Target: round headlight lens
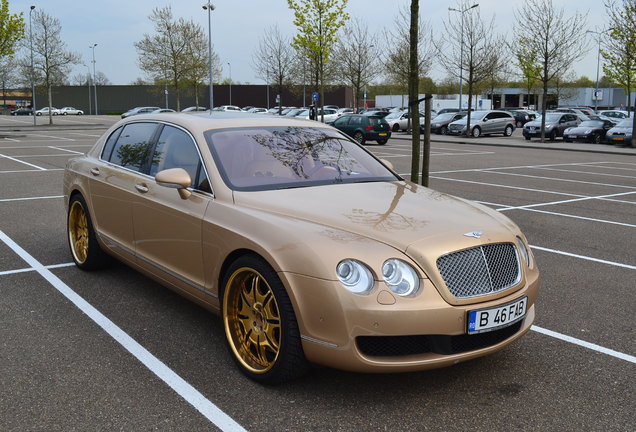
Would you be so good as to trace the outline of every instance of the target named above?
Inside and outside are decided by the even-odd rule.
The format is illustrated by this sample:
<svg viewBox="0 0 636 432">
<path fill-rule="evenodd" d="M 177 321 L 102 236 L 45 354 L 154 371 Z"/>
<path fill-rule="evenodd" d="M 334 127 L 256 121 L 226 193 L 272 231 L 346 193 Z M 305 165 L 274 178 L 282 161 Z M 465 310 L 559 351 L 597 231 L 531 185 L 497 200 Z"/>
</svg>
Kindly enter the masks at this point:
<svg viewBox="0 0 636 432">
<path fill-rule="evenodd" d="M 345 288 L 354 293 L 359 294 L 364 294 L 371 290 L 374 281 L 370 270 L 363 264 L 357 261 L 349 259 L 347 259 L 340 262 L 337 266 L 336 271 L 338 279 Z"/>
<path fill-rule="evenodd" d="M 530 266 L 530 261 L 529 252 L 523 240 L 519 237 L 516 238 L 517 242 L 518 248 L 527 266 Z"/>
<path fill-rule="evenodd" d="M 402 296 L 408 296 L 414 294 L 419 288 L 419 278 L 417 272 L 409 264 L 397 259 L 393 258 L 384 262 L 382 269 L 382 274 L 385 282 L 390 289 L 396 294 Z"/>
</svg>

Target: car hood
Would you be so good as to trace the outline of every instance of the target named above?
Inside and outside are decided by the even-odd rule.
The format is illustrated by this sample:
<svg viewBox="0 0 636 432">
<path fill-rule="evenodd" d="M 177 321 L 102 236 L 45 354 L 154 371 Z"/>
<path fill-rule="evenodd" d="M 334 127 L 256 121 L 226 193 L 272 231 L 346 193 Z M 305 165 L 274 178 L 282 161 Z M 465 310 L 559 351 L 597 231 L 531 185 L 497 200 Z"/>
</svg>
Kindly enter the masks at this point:
<svg viewBox="0 0 636 432">
<path fill-rule="evenodd" d="M 428 252 L 436 255 L 475 245 L 477 240 L 464 234 L 478 231 L 484 233 L 485 241 L 510 241 L 511 234 L 518 233 L 518 229 L 512 221 L 492 209 L 406 182 L 375 182 L 371 183 L 343 184 L 258 192 L 234 192 L 234 198 L 237 205 L 251 207 L 289 218 L 300 219 L 324 226 L 352 233 L 384 243 L 406 253 L 409 248 L 421 249 L 422 245 L 435 246 Z"/>
<path fill-rule="evenodd" d="M 609 128 L 608 133 L 622 133 L 631 134 L 633 129 L 631 128 L 614 127 L 610 129 Z"/>
<path fill-rule="evenodd" d="M 578 126 L 574 127 L 570 127 L 565 130 L 569 133 L 584 133 L 588 131 L 597 131 L 601 129 L 602 128 L 595 127 Z"/>
</svg>

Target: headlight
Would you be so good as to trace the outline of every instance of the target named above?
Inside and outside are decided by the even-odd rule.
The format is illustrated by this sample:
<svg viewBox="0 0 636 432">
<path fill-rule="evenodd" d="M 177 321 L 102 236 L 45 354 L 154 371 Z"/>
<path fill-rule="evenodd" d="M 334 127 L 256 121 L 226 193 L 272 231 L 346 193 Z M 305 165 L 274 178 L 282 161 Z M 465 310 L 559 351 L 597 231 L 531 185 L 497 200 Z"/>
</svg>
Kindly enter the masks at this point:
<svg viewBox="0 0 636 432">
<path fill-rule="evenodd" d="M 583 133 L 585 134 L 586 134 L 586 135 L 591 133 L 593 131 L 591 130 L 587 130 Z"/>
<path fill-rule="evenodd" d="M 419 288 L 419 278 L 417 273 L 409 264 L 397 259 L 393 258 L 384 262 L 382 269 L 382 274 L 385 282 L 390 289 L 396 294 L 402 296 L 408 296 L 414 294 Z"/>
<path fill-rule="evenodd" d="M 345 288 L 354 293 L 359 294 L 365 294 L 372 289 L 374 281 L 371 272 L 365 265 L 357 261 L 351 259 L 347 259 L 340 262 L 337 266 L 336 271 L 338 279 Z"/>
<path fill-rule="evenodd" d="M 549 124 L 547 124 L 546 123 L 545 128 L 548 129 L 552 128 L 553 125 Z"/>
<path fill-rule="evenodd" d="M 525 263 L 529 268 L 530 265 L 530 259 L 529 252 L 523 240 L 519 237 L 516 238 L 517 242 L 518 248 L 522 256 Z"/>
</svg>

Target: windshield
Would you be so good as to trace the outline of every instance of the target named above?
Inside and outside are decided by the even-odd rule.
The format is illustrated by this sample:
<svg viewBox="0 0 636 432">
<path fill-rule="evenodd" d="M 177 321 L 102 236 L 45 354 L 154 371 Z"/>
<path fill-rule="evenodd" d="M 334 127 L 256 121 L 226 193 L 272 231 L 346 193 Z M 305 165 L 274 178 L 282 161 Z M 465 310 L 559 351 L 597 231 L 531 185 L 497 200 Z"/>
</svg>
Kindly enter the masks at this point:
<svg viewBox="0 0 636 432">
<path fill-rule="evenodd" d="M 562 116 L 561 114 L 552 113 L 548 113 L 547 115 L 546 113 L 546 123 L 554 123 L 559 121 Z M 542 117 L 540 114 L 536 119 L 535 121 L 537 122 L 541 122 Z"/>
<path fill-rule="evenodd" d="M 388 120 L 399 118 L 403 115 L 402 114 L 401 112 L 393 112 L 395 113 L 391 113 L 385 117 Z"/>
<path fill-rule="evenodd" d="M 457 113 L 452 112 L 450 113 L 444 113 L 436 116 L 432 121 L 434 122 L 438 122 L 447 121 L 453 119 L 456 114 L 457 116 Z"/>
<path fill-rule="evenodd" d="M 604 126 L 604 122 L 603 121 L 593 120 L 587 120 L 589 121 L 584 121 L 578 125 L 580 126 L 578 127 L 587 127 L 600 128 Z"/>
<path fill-rule="evenodd" d="M 205 133 L 206 140 L 223 180 L 232 190 L 247 191 L 258 191 L 343 183 L 378 181 L 393 181 L 400 180 L 380 162 L 365 150 L 347 139 L 338 131 L 329 129 L 287 126 L 289 127 L 261 127 L 212 130 Z"/>
<path fill-rule="evenodd" d="M 626 128 L 632 128 L 633 124 L 633 119 L 629 118 L 631 119 L 625 119 L 620 121 L 615 127 Z"/>
</svg>

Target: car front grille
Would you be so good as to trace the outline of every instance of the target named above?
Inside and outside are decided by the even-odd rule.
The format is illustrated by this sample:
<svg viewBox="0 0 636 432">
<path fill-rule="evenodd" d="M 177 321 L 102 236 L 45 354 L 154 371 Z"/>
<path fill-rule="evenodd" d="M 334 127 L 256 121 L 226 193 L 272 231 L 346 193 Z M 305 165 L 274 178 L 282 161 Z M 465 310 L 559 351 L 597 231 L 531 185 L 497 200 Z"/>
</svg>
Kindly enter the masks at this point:
<svg viewBox="0 0 636 432">
<path fill-rule="evenodd" d="M 449 130 L 454 131 L 461 131 L 464 127 L 463 125 L 459 124 L 453 124 L 449 125 Z"/>
<path fill-rule="evenodd" d="M 490 294 L 507 289 L 517 284 L 521 278 L 521 274 L 519 262 L 515 247 L 512 243 L 495 243 L 458 251 L 437 258 L 437 267 L 452 295 L 459 298 L 473 297 Z"/>
<path fill-rule="evenodd" d="M 357 347 L 362 354 L 371 357 L 399 357 L 432 353 L 446 355 L 463 353 L 493 346 L 513 336 L 520 330 L 522 323 L 521 321 L 508 327 L 488 332 L 476 334 L 466 334 L 453 336 L 441 335 L 382 336 L 362 336 L 356 338 Z"/>
</svg>

